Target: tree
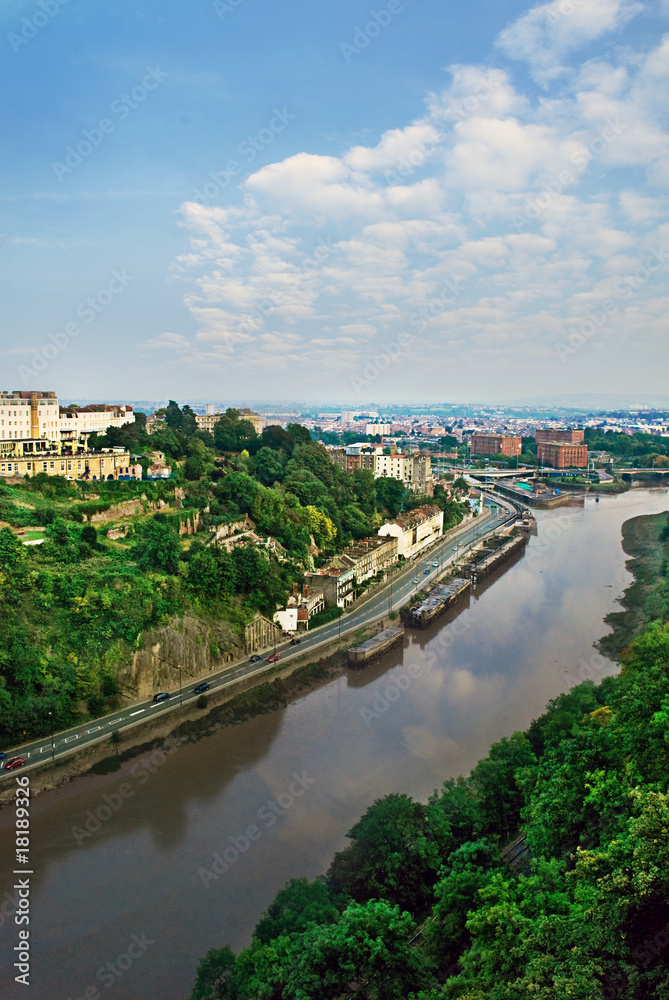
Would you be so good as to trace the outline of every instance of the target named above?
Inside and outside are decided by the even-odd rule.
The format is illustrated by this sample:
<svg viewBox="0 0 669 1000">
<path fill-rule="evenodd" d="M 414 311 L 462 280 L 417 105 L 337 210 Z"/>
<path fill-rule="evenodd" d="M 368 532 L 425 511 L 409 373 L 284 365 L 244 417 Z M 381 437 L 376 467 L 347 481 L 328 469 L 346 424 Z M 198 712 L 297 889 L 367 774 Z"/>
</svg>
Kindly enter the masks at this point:
<svg viewBox="0 0 669 1000">
<path fill-rule="evenodd" d="M 97 529 L 92 525 L 88 524 L 82 529 L 81 536 L 82 541 L 84 542 L 92 548 L 97 548 Z"/>
<path fill-rule="evenodd" d="M 391 518 L 397 517 L 402 507 L 402 501 L 406 491 L 402 482 L 397 479 L 386 477 L 381 477 L 376 480 L 375 486 L 377 497 L 379 502 L 386 510 Z"/>
<path fill-rule="evenodd" d="M 190 1000 L 236 1000 L 238 994 L 235 985 L 235 969 L 236 959 L 230 948 L 227 946 L 220 949 L 210 949 L 198 965 L 195 984 L 190 996 Z"/>
<path fill-rule="evenodd" d="M 9 527 L 5 527 L 0 530 L 0 567 L 6 569 L 13 569 L 25 561 L 27 557 L 26 548 L 14 532 Z"/>
<path fill-rule="evenodd" d="M 166 520 L 159 520 L 160 515 L 155 515 L 144 528 L 139 540 L 134 547 L 134 555 L 141 569 L 146 570 L 160 570 L 167 573 L 173 574 L 177 572 L 181 549 L 178 536 L 171 524 Z"/>
<path fill-rule="evenodd" d="M 187 479 L 191 481 L 199 480 L 204 476 L 205 470 L 205 463 L 202 457 L 198 455 L 191 455 L 186 461 L 184 467 L 184 473 Z"/>
<path fill-rule="evenodd" d="M 392 794 L 375 802 L 346 835 L 351 839 L 351 845 L 336 855 L 327 874 L 328 885 L 335 898 L 350 897 L 359 902 L 374 898 L 384 898 L 404 908 L 414 911 L 420 909 L 430 896 L 440 859 L 428 837 L 426 807 L 405 795 Z"/>
<path fill-rule="evenodd" d="M 254 933 L 254 939 L 262 944 L 267 944 L 274 939 L 284 935 L 289 935 L 305 931 L 311 922 L 322 925 L 334 923 L 338 917 L 338 912 L 331 901 L 323 878 L 310 882 L 305 878 L 290 880 L 284 888 L 280 890 L 257 924 Z"/>
<path fill-rule="evenodd" d="M 256 589 L 261 590 L 263 586 L 263 581 L 269 569 L 270 560 L 267 552 L 251 545 L 235 547 L 231 555 L 231 560 L 235 579 L 238 590 L 247 594 Z"/>
<path fill-rule="evenodd" d="M 270 486 L 276 481 L 281 481 L 284 476 L 286 465 L 286 457 L 284 452 L 271 449 L 270 447 L 263 447 L 257 453 L 255 457 L 256 469 L 256 473 L 259 480 L 266 486 Z"/>
</svg>

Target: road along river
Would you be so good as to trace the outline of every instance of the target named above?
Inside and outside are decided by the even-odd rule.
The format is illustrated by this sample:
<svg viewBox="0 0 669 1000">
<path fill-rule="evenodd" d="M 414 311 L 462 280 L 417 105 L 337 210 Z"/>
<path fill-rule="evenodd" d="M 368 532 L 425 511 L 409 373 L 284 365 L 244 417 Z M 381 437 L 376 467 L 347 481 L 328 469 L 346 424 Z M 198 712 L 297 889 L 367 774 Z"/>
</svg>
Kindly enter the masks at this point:
<svg viewBox="0 0 669 1000">
<path fill-rule="evenodd" d="M 324 872 L 334 852 L 346 845 L 345 833 L 375 798 L 399 790 L 423 800 L 448 777 L 468 772 L 496 739 L 528 726 L 550 699 L 587 677 L 596 680 L 615 668 L 597 654 L 592 645 L 605 632 L 604 619 L 631 580 L 620 543 L 622 523 L 633 516 L 669 510 L 669 494 L 664 490 L 635 490 L 614 498 L 583 498 L 575 506 L 537 513 L 538 531 L 524 554 L 479 586 L 466 602 L 424 632 L 406 633 L 404 644 L 364 671 L 349 673 L 296 700 L 285 709 L 218 732 L 194 744 L 174 744 L 171 752 L 136 758 L 111 775 L 85 777 L 36 799 L 31 807 L 30 994 L 33 1000 L 66 1000 L 99 995 L 117 1000 L 187 1000 L 197 962 L 209 948 L 229 942 L 236 950 L 247 942 L 257 918 L 288 878 Z M 4 998 L 24 996 L 13 965 L 19 930 L 13 918 L 14 809 L 0 812 L 0 992 Z"/>
</svg>

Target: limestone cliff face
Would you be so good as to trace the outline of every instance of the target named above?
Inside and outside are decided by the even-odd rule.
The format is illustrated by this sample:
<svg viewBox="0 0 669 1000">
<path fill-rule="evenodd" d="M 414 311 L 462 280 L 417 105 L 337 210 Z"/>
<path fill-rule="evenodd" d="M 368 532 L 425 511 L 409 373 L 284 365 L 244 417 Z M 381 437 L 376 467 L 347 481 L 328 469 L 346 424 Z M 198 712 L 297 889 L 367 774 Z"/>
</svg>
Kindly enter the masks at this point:
<svg viewBox="0 0 669 1000">
<path fill-rule="evenodd" d="M 182 619 L 175 619 L 167 626 L 147 631 L 143 637 L 142 648 L 133 654 L 130 662 L 116 674 L 125 700 L 130 701 L 147 698 L 160 691 L 179 691 L 179 665 L 181 665 L 181 680 L 184 688 L 194 679 L 219 668 L 229 661 L 241 657 L 244 652 L 243 643 L 226 622 L 210 626 L 192 617 L 188 616 Z"/>
</svg>

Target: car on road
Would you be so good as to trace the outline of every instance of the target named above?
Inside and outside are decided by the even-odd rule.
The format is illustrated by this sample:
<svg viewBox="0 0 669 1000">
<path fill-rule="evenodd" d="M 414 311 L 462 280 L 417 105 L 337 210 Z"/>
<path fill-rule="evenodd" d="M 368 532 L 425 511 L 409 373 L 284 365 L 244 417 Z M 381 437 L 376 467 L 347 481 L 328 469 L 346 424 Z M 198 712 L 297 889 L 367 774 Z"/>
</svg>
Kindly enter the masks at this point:
<svg viewBox="0 0 669 1000">
<path fill-rule="evenodd" d="M 439 562 L 438 560 L 434 560 L 432 564 L 433 568 L 434 566 L 435 568 L 439 566 Z"/>
<path fill-rule="evenodd" d="M 280 654 L 276 653 L 271 655 L 266 658 L 266 662 L 270 663 L 277 662 L 280 658 Z"/>
<path fill-rule="evenodd" d="M 195 694 L 201 694 L 210 689 L 210 684 L 206 682 L 202 682 L 193 689 Z"/>
<path fill-rule="evenodd" d="M 293 646 L 297 645 L 301 643 L 301 639 L 296 637 L 292 639 L 291 640 L 290 645 Z"/>
<path fill-rule="evenodd" d="M 4 759 L 7 755 L 5 752 L 1 752 L 3 753 L 0 753 L 0 759 Z"/>
<path fill-rule="evenodd" d="M 419 579 L 418 577 L 414 577 L 412 581 L 414 585 L 419 583 Z"/>
<path fill-rule="evenodd" d="M 153 696 L 153 702 L 161 702 L 167 700 L 171 698 L 171 694 L 166 692 L 161 692 Z"/>
<path fill-rule="evenodd" d="M 250 662 L 254 663 L 257 662 L 261 661 L 262 657 L 259 655 L 255 654 L 250 657 Z"/>
<path fill-rule="evenodd" d="M 25 760 L 20 757 L 14 757 L 7 761 L 4 766 L 6 770 L 12 770 L 21 766 L 25 765 Z"/>
<path fill-rule="evenodd" d="M 430 569 L 429 567 L 424 570 L 424 575 L 429 575 L 430 573 Z"/>
</svg>

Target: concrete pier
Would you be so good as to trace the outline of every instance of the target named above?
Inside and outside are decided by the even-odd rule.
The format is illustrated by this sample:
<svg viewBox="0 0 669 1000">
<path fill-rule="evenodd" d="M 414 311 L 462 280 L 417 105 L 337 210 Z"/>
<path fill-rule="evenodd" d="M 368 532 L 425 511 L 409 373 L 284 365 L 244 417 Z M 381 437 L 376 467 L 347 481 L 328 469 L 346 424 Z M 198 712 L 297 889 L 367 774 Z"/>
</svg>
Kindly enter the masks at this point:
<svg viewBox="0 0 669 1000">
<path fill-rule="evenodd" d="M 360 645 L 349 649 L 348 656 L 349 666 L 355 669 L 362 669 L 370 662 L 402 642 L 404 631 L 402 627 L 392 627 L 384 630 Z"/>
</svg>

